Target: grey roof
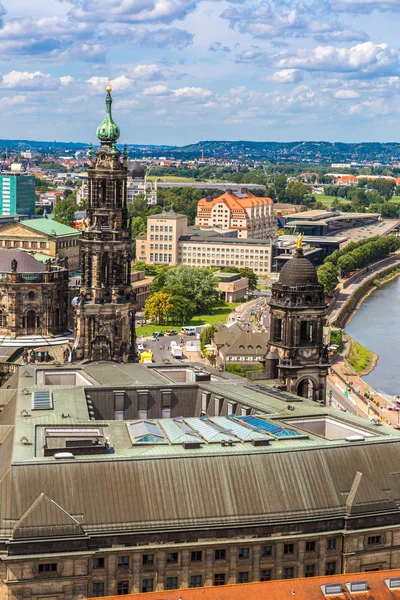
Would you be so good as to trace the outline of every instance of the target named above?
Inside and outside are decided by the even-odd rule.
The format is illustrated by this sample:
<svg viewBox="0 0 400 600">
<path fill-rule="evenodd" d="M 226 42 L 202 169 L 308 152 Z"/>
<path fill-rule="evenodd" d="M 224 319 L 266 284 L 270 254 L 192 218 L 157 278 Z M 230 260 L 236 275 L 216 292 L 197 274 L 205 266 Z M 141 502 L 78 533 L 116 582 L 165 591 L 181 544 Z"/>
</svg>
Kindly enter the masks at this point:
<svg viewBox="0 0 400 600">
<path fill-rule="evenodd" d="M 41 262 L 37 260 L 32 256 L 21 250 L 4 248 L 0 250 L 0 273 L 12 273 L 12 268 L 11 264 L 13 260 L 17 260 L 17 266 L 16 273 L 40 273 L 46 271 L 46 266 Z"/>
<path fill-rule="evenodd" d="M 188 217 L 185 215 L 177 213 L 171 210 L 172 211 L 165 211 L 155 214 L 149 216 L 152 218 L 156 218 L 158 217 L 164 219 L 170 219 L 183 218 L 187 219 Z"/>
<path fill-rule="evenodd" d="M 224 243 L 244 245 L 260 245 L 264 246 L 272 243 L 271 239 L 262 239 L 244 238 L 232 237 L 228 235 L 222 234 L 218 231 L 211 229 L 201 229 L 192 225 L 192 227 L 188 227 L 187 234 L 180 237 L 178 241 L 187 241 L 197 243 L 209 243 L 213 241 L 217 243 Z"/>
<path fill-rule="evenodd" d="M 87 381 L 87 391 L 98 391 L 108 403 L 107 388 L 113 397 L 114 390 L 151 389 L 184 389 L 193 392 L 191 402 L 195 404 L 203 391 L 249 407 L 267 423 L 298 431 L 298 436 L 279 438 L 259 427 L 257 419 L 254 426 L 237 416 L 234 420 L 221 416 L 156 419 L 146 425 L 137 419 L 139 435 L 162 434 L 163 442 L 139 444 L 130 433 L 131 421 L 90 421 L 85 390 L 78 385 L 51 386 L 54 403 L 52 410 L 38 410 L 28 419 L 23 414 L 31 410 L 31 391 L 45 387 L 39 383 L 41 371 L 50 367 L 25 366 L 6 383 L 19 388 L 1 395 L 4 408 L 0 413 L 0 539 L 11 538 L 77 536 L 111 531 L 130 533 L 187 528 L 269 523 L 338 518 L 372 512 L 397 512 L 400 505 L 400 432 L 383 425 L 378 427 L 363 419 L 328 408 L 273 388 L 271 384 L 215 374 L 208 383 L 174 383 L 164 375 L 164 368 L 101 363 L 74 367 Z M 45 428 L 106 427 L 112 451 L 99 455 L 80 455 L 62 461 L 41 454 L 40 433 Z M 369 436 L 359 441 L 331 440 L 301 431 L 298 417 L 320 417 L 325 415 L 368 432 Z M 186 449 L 181 443 L 200 439 L 200 448 Z M 269 445 L 257 447 L 250 442 L 267 438 Z M 288 403 L 293 404 L 295 410 L 287 411 Z"/>
<path fill-rule="evenodd" d="M 223 354 L 242 355 L 253 355 L 258 352 L 261 358 L 266 354 L 269 337 L 269 333 L 254 332 L 236 323 L 230 326 L 220 324 L 214 336 L 214 342 Z"/>
</svg>

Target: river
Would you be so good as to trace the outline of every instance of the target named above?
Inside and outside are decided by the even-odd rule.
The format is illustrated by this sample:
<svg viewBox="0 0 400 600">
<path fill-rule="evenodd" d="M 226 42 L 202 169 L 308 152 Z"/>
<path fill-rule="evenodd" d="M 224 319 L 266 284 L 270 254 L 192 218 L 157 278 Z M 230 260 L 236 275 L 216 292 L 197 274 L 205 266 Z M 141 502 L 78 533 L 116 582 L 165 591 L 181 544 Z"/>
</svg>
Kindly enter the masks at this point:
<svg viewBox="0 0 400 600">
<path fill-rule="evenodd" d="M 345 329 L 352 338 L 380 356 L 376 367 L 368 376 L 364 377 L 365 382 L 374 388 L 391 395 L 400 395 L 400 389 L 400 277 L 397 277 L 372 293 L 362 304 L 355 314 L 349 325 Z"/>
</svg>

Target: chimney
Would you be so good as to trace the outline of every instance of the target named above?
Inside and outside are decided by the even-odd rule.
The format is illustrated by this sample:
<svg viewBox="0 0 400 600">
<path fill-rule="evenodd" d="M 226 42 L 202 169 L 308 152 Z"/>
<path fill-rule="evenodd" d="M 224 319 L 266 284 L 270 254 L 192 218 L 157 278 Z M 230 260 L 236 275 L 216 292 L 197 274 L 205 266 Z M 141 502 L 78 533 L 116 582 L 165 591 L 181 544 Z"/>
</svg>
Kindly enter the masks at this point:
<svg viewBox="0 0 400 600">
<path fill-rule="evenodd" d="M 207 196 L 206 198 L 206 202 L 211 202 L 213 198 L 211 197 L 213 196 Z"/>
<path fill-rule="evenodd" d="M 241 188 L 241 193 L 246 194 L 247 194 L 248 190 L 246 187 L 242 187 L 244 188 Z"/>
</svg>

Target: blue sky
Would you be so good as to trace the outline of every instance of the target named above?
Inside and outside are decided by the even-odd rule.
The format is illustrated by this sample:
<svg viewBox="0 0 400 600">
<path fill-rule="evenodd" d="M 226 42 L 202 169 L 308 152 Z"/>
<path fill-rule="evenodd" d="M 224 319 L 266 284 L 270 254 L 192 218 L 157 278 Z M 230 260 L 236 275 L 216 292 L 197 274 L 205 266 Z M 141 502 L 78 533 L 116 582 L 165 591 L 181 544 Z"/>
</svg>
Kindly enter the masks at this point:
<svg viewBox="0 0 400 600">
<path fill-rule="evenodd" d="M 113 79 L 114 117 L 122 131 L 121 142 L 185 144 L 206 139 L 372 141 L 400 141 L 400 50 L 399 46 L 400 0 L 10 0 L 0 0 L 0 108 L 1 138 L 14 138 L 95 142 L 95 128 L 102 119 L 107 76 Z"/>
</svg>

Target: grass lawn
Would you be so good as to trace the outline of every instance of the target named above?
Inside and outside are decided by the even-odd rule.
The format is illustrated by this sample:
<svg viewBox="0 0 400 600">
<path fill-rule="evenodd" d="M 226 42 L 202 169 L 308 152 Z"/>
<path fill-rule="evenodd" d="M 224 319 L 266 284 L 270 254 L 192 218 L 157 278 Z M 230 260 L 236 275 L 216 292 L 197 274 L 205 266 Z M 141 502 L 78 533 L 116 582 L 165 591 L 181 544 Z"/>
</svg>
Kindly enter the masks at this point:
<svg viewBox="0 0 400 600">
<path fill-rule="evenodd" d="M 332 204 L 336 197 L 334 196 L 323 195 L 315 194 L 314 196 L 317 202 L 319 201 L 327 208 L 332 206 Z M 350 203 L 350 201 L 346 199 L 342 198 L 338 198 L 338 199 L 341 203 L 346 204 Z"/>
<path fill-rule="evenodd" d="M 348 362 L 355 370 L 358 373 L 364 370 L 368 365 L 372 358 L 372 354 L 370 351 L 353 340 L 350 340 L 350 350 L 347 359 Z"/>
<path fill-rule="evenodd" d="M 400 196 L 396 196 L 396 195 L 392 197 L 389 202 L 392 203 L 396 204 L 400 204 Z"/>
<path fill-rule="evenodd" d="M 239 301 L 235 303 L 229 303 L 216 307 L 210 314 L 202 315 L 196 315 L 187 323 L 185 325 L 197 326 L 207 324 L 211 325 L 219 322 L 226 323 L 230 312 L 237 306 L 241 304 Z M 146 335 L 150 336 L 156 331 L 164 331 L 167 329 L 175 329 L 180 332 L 181 326 L 169 324 L 169 325 L 152 325 L 139 326 L 136 330 L 137 336 Z"/>
</svg>

